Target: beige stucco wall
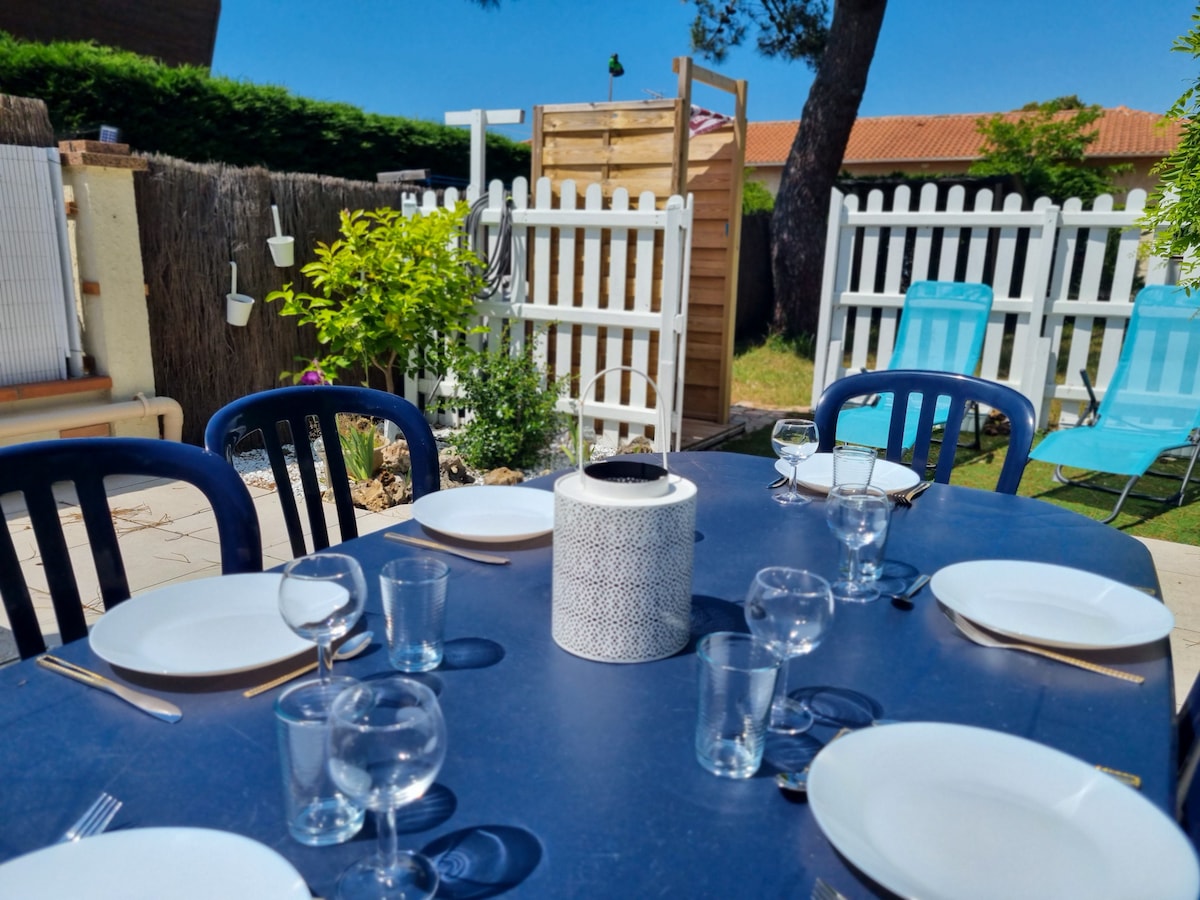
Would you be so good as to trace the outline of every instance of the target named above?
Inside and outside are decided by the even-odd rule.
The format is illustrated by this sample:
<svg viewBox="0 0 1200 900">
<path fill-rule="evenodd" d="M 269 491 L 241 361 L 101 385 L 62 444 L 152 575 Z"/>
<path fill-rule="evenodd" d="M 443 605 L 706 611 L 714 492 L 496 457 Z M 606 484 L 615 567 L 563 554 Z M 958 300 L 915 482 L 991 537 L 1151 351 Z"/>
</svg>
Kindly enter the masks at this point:
<svg viewBox="0 0 1200 900">
<path fill-rule="evenodd" d="M 132 172 L 127 168 L 84 165 L 63 167 L 64 183 L 73 186 L 78 210 L 76 232 L 79 278 L 99 286 L 99 293 L 83 295 L 83 347 L 95 361 L 96 372 L 112 378 L 111 401 L 131 400 L 138 392 L 154 397 L 154 383 L 145 282 L 142 266 Z M 127 436 L 159 437 L 157 418 L 113 424 L 113 434 Z"/>
</svg>

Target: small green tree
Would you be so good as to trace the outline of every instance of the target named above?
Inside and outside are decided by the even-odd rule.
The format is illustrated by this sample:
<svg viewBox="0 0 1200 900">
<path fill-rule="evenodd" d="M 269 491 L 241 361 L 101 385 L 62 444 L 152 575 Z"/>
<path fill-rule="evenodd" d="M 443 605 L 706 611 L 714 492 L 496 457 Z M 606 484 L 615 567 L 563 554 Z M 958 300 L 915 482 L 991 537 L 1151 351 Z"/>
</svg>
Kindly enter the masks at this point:
<svg viewBox="0 0 1200 900">
<path fill-rule="evenodd" d="M 742 208 L 743 214 L 750 214 L 758 212 L 771 212 L 774 208 L 774 197 L 763 183 L 755 180 L 751 177 L 754 171 L 751 167 L 744 170 L 743 183 Z"/>
<path fill-rule="evenodd" d="M 280 313 L 316 327 L 318 342 L 328 351 L 308 365 L 331 377 L 356 364 L 382 372 L 388 392 L 394 392 L 394 377 L 425 371 L 443 376 L 449 367 L 451 346 L 458 335 L 483 329 L 470 327 L 475 294 L 483 288 L 480 259 L 460 241 L 465 203 L 454 210 L 438 210 L 407 218 L 393 209 L 342 211 L 340 219 L 341 238 L 328 245 L 318 241 L 315 260 L 300 269 L 311 282 L 313 293 L 293 291 L 291 283 L 267 295 L 266 301 L 283 300 Z"/>
<path fill-rule="evenodd" d="M 1099 133 L 1090 127 L 1104 114 L 1101 106 L 1084 104 L 1073 95 L 1040 103 L 1027 104 L 1017 115 L 998 114 L 986 119 L 977 120 L 977 129 L 985 140 L 982 159 L 972 164 L 968 173 L 975 175 L 1019 175 L 1031 196 L 1046 196 L 1058 203 L 1075 196 L 1086 202 L 1113 190 L 1115 176 L 1130 169 L 1128 165 L 1099 167 L 1086 164 L 1086 150 Z"/>
<path fill-rule="evenodd" d="M 1176 149 L 1153 168 L 1151 173 L 1159 175 L 1159 183 L 1149 198 L 1150 204 L 1141 222 L 1153 235 L 1149 252 L 1164 257 L 1183 257 L 1179 282 L 1190 289 L 1200 287 L 1200 277 L 1195 274 L 1196 262 L 1193 254 L 1200 245 L 1200 77 L 1167 110 L 1166 117 L 1179 122 L 1183 131 Z M 1177 39 L 1171 50 L 1190 54 L 1195 59 L 1200 57 L 1200 11 L 1191 17 L 1193 28 Z"/>
<path fill-rule="evenodd" d="M 468 464 L 481 470 L 502 466 L 525 468 L 535 465 L 565 426 L 565 416 L 556 409 L 556 402 L 569 385 L 569 377 L 552 379 L 543 373 L 533 355 L 532 342 L 519 351 L 510 345 L 506 333 L 501 349 L 477 351 L 460 346 L 453 366 L 458 382 L 459 398 L 444 401 L 445 406 L 464 406 L 471 414 L 454 441 L 457 450 Z"/>
</svg>

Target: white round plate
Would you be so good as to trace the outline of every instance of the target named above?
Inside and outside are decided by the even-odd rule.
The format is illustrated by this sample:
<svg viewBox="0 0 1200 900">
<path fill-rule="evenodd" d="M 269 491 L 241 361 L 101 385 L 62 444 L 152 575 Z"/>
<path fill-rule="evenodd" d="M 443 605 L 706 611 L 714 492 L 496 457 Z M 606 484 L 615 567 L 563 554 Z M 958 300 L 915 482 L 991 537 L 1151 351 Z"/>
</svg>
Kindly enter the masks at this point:
<svg viewBox="0 0 1200 900">
<path fill-rule="evenodd" d="M 1137 589 L 1087 571 L 1043 563 L 1006 560 L 979 560 L 950 565 L 935 573 L 929 586 L 945 606 L 978 624 L 997 633 L 1048 646 L 1073 649 L 1099 649 L 1138 646 L 1167 636 L 1175 623 L 1172 613 L 1162 602 Z"/>
<path fill-rule="evenodd" d="M 235 673 L 259 668 L 313 649 L 313 643 L 298 636 L 285 623 L 278 608 L 279 573 L 249 573 L 200 579 L 168 585 L 126 600 L 103 615 L 93 626 L 88 639 L 92 651 L 112 665 L 143 673 L 172 676 L 204 676 Z"/>
<path fill-rule="evenodd" d="M 552 492 L 531 488 L 508 486 L 468 486 L 425 494 L 412 505 L 412 517 L 425 527 L 453 537 L 480 542 L 506 542 L 532 538 L 552 531 L 554 526 L 554 496 Z"/>
<path fill-rule="evenodd" d="M 917 485 L 921 480 L 915 471 L 907 467 L 881 459 L 877 459 L 872 471 L 871 484 L 890 494 L 906 491 Z M 833 484 L 833 465 L 831 453 L 818 453 L 797 465 L 797 483 L 815 492 L 828 493 Z M 775 464 L 775 468 L 781 475 L 790 477 L 791 465 L 780 458 Z"/>
<path fill-rule="evenodd" d="M 192 828 L 147 828 L 119 830 L 74 842 L 56 844 L 0 865 L 0 880 L 6 896 L 35 900 L 59 900 L 70 897 L 104 900 L 312 900 L 304 878 L 280 854 L 249 838 L 216 830 Z"/>
<path fill-rule="evenodd" d="M 1029 740 L 981 728 L 933 723 L 903 723 L 859 730 L 827 745 L 812 762 L 807 783 L 808 803 L 818 824 L 831 843 L 858 868 L 897 895 L 925 900 L 1008 900 L 1032 896 L 1106 900 L 1141 897 L 1163 900 L 1194 900 L 1200 890 L 1200 865 L 1185 835 L 1172 820 L 1140 794 L 1074 757 Z"/>
</svg>

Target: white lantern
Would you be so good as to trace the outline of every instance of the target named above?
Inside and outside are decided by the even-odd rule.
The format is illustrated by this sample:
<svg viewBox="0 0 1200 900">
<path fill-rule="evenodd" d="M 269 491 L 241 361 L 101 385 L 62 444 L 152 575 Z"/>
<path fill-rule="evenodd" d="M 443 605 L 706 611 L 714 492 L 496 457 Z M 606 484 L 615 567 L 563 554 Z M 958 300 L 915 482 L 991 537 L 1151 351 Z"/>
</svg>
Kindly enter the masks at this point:
<svg viewBox="0 0 1200 900">
<path fill-rule="evenodd" d="M 563 476 L 556 482 L 553 552 L 552 636 L 559 646 L 577 656 L 604 662 L 641 662 L 663 658 L 679 652 L 689 642 L 691 593 L 697 488 L 693 482 L 667 471 L 667 456 L 664 449 L 661 466 L 651 462 L 612 460 L 585 465 L 581 458 L 578 471 Z M 584 396 L 607 369 L 597 374 L 580 393 L 580 422 L 582 426 Z M 669 441 L 670 430 L 663 415 L 655 440 Z M 612 367 L 644 374 L 629 367 Z M 657 392 L 655 382 L 643 375 Z"/>
</svg>

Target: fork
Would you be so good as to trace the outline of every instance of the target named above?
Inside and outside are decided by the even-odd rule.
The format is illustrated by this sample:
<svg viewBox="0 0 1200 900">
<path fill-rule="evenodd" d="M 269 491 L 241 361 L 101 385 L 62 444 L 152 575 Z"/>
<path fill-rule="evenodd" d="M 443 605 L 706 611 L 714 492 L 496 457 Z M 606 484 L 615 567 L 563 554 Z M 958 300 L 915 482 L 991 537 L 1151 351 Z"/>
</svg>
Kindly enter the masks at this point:
<svg viewBox="0 0 1200 900">
<path fill-rule="evenodd" d="M 1043 657 L 1099 674 L 1141 685 L 1145 680 L 1143 676 L 1102 665 L 1037 646 L 1027 644 L 987 632 L 963 616 L 943 606 L 943 611 L 964 636 L 975 643 L 985 647 L 1017 650 Z"/>
<path fill-rule="evenodd" d="M 811 900 L 849 900 L 846 896 L 823 880 L 818 877 L 815 883 L 811 896 Z"/>
<path fill-rule="evenodd" d="M 103 832 L 111 822 L 122 805 L 122 801 L 104 791 L 97 798 L 78 820 L 71 825 L 59 839 L 58 843 L 74 842 Z"/>
<path fill-rule="evenodd" d="M 928 488 L 933 482 L 927 481 L 923 481 L 912 488 L 897 495 L 896 500 L 897 505 L 904 508 L 911 508 L 915 499 Z"/>
</svg>

